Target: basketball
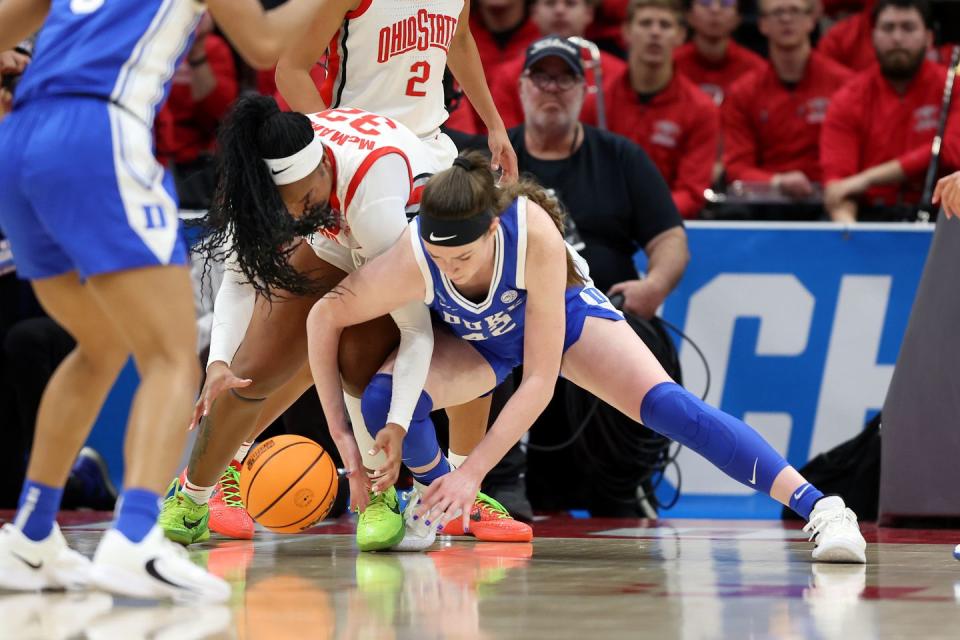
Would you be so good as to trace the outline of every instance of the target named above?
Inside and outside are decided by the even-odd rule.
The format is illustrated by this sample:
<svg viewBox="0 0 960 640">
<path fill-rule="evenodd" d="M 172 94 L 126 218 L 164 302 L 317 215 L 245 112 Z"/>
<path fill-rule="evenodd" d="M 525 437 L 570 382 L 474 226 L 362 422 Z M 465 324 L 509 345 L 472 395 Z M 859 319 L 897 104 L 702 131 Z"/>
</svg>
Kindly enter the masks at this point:
<svg viewBox="0 0 960 640">
<path fill-rule="evenodd" d="M 304 437 L 293 435 L 285 435 L 272 438 L 260 444 L 247 456 L 240 474 L 240 489 L 244 505 L 252 518 L 264 527 L 278 533 L 296 533 L 308 528 L 325 517 L 331 509 L 337 495 L 338 477 L 335 465 L 329 454 L 318 444 Z"/>
</svg>

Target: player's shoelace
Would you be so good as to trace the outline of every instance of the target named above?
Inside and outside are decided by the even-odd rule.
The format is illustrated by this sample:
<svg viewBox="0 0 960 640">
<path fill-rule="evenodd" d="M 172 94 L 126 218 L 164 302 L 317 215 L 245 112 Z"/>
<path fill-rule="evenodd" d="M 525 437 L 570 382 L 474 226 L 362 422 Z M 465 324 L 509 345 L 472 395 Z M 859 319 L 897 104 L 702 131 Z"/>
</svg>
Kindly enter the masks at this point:
<svg viewBox="0 0 960 640">
<path fill-rule="evenodd" d="M 229 507 L 236 508 L 244 508 L 240 492 L 239 483 L 239 472 L 234 466 L 229 465 L 220 478 L 221 494 L 223 498 L 223 502 Z"/>
<path fill-rule="evenodd" d="M 512 519 L 512 517 L 504 506 L 491 497 L 481 492 L 480 491 L 475 502 L 480 509 L 492 514 L 495 517 L 499 519 Z"/>
<path fill-rule="evenodd" d="M 813 540 L 831 524 L 837 524 L 841 526 L 848 524 L 855 525 L 856 521 L 856 517 L 851 509 L 845 508 L 836 510 L 824 511 L 813 514 L 809 522 L 803 527 L 803 531 L 809 533 L 809 540 Z"/>
</svg>

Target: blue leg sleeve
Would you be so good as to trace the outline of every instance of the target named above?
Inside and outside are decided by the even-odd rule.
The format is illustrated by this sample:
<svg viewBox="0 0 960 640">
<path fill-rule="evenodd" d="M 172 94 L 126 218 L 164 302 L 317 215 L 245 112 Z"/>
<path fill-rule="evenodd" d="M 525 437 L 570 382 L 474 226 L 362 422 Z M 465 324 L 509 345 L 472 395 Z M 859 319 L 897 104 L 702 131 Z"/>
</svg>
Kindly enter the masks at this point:
<svg viewBox="0 0 960 640">
<path fill-rule="evenodd" d="M 680 386 L 670 381 L 656 385 L 648 392 L 641 403 L 641 418 L 644 424 L 658 433 L 680 443 L 701 455 L 738 482 L 768 494 L 777 475 L 788 465 L 787 461 L 754 430 L 742 421 L 708 405 Z"/>
<path fill-rule="evenodd" d="M 424 391 L 419 399 L 403 444 L 403 461 L 409 467 L 422 467 L 429 464 L 436 459 L 440 449 L 435 429 L 430 416 L 433 406 L 431 397 Z M 385 426 L 392 395 L 392 374 L 377 374 L 366 388 L 361 401 L 361 409 L 370 434 L 375 438 L 378 432 Z M 427 471 L 412 474 L 421 483 L 427 485 L 438 477 L 449 472 L 450 468 L 445 456 L 441 455 L 438 463 Z"/>
</svg>

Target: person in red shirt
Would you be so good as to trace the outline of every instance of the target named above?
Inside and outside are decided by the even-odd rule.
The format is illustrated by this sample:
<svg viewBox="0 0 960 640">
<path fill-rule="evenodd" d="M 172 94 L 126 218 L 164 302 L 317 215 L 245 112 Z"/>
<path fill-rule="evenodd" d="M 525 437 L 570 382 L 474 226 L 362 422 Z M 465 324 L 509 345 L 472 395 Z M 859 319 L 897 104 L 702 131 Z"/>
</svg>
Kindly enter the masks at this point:
<svg viewBox="0 0 960 640">
<path fill-rule="evenodd" d="M 212 33 L 213 21 L 206 13 L 198 24 L 195 39 L 187 55 L 174 74 L 169 98 L 163 109 L 166 113 L 159 118 L 173 125 L 156 137 L 157 155 L 172 168 L 180 201 L 183 207 L 207 208 L 215 184 L 212 156 L 218 126 L 238 94 L 235 62 L 229 46 L 224 39 Z"/>
<path fill-rule="evenodd" d="M 815 0 L 760 0 L 759 30 L 768 39 L 770 60 L 762 70 L 752 72 L 733 85 L 722 107 L 724 146 L 724 161 L 728 181 L 763 182 L 777 188 L 787 197 L 806 198 L 814 194 L 821 177 L 819 150 L 820 129 L 832 96 L 853 74 L 848 69 L 811 50 L 810 36 L 815 27 Z"/>
<path fill-rule="evenodd" d="M 526 0 L 473 0 L 471 11 L 470 28 L 482 61 L 486 77 L 492 80 L 499 72 L 499 67 L 506 62 L 518 57 L 522 58 L 528 46 L 542 35 L 528 15 Z M 468 99 L 464 96 L 460 99 L 458 108 L 451 112 L 445 126 L 465 133 L 476 134 L 484 130 L 481 120 Z"/>
<path fill-rule="evenodd" d="M 534 0 L 530 10 L 531 19 L 543 36 L 554 35 L 564 38 L 584 36 L 587 27 L 593 20 L 596 0 Z M 492 96 L 506 127 L 510 128 L 524 122 L 524 115 L 518 88 L 521 75 L 524 69 L 524 56 L 519 56 L 501 65 L 496 75 L 490 78 Z M 588 124 L 596 125 L 596 73 L 586 51 L 584 51 L 584 69 L 587 92 L 583 114 L 591 115 L 588 120 L 580 119 Z M 612 77 L 627 67 L 624 61 L 610 54 L 600 51 L 600 78 Z"/>
<path fill-rule="evenodd" d="M 858 75 L 834 95 L 821 131 L 821 163 L 826 184 L 825 205 L 833 220 L 840 222 L 855 222 L 862 206 L 887 207 L 918 203 L 931 154 L 931 144 L 937 129 L 947 71 L 943 67 L 924 58 L 932 40 L 929 5 L 923 0 L 879 0 L 874 10 L 873 42 L 879 64 Z M 960 168 L 960 127 L 947 126 L 940 152 L 940 165 L 946 170 Z M 953 100 L 949 122 L 960 122 L 960 100 Z"/>
<path fill-rule="evenodd" d="M 873 26 L 873 9 L 877 0 L 866 0 L 861 11 L 838 22 L 830 28 L 818 43 L 817 51 L 855 71 L 865 70 L 877 62 L 872 38 Z M 927 50 L 927 59 L 944 65 L 948 65 L 953 45 L 948 43 L 936 47 L 932 46 Z"/>
<path fill-rule="evenodd" d="M 750 71 L 761 68 L 765 62 L 762 57 L 733 41 L 732 34 L 740 23 L 738 0 L 692 0 L 686 16 L 693 33 L 691 40 L 677 49 L 674 54 L 675 68 L 711 96 L 718 105 L 722 103 L 724 96 L 732 83 Z"/>
<path fill-rule="evenodd" d="M 629 53 L 628 66 L 624 71 L 605 80 L 605 98 L 609 129 L 638 143 L 652 159 L 669 185 L 677 208 L 685 219 L 697 217 L 705 202 L 704 192 L 710 185 L 719 136 L 719 110 L 713 103 L 712 99 L 689 80 L 674 71 L 673 52 L 682 37 L 682 13 L 677 0 L 631 0 L 624 31 Z"/>
</svg>

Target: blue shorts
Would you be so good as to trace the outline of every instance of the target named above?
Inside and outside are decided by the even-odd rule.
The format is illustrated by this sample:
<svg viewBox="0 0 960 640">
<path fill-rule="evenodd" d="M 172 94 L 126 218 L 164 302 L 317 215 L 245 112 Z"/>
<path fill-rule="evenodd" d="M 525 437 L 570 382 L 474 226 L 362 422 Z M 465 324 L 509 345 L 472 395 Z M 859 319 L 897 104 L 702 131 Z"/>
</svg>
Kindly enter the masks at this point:
<svg viewBox="0 0 960 640">
<path fill-rule="evenodd" d="M 16 109 L 0 125 L 0 226 L 10 242 L 17 270 L 26 279 L 43 279 L 75 270 L 83 277 L 149 266 L 187 263 L 186 248 L 179 231 L 178 204 L 172 178 L 154 158 L 152 130 L 130 113 L 110 103 L 93 98 L 65 96 L 31 102 Z"/>
<path fill-rule="evenodd" d="M 569 287 L 566 291 L 566 325 L 563 349 L 564 353 L 579 340 L 587 317 L 597 317 L 617 321 L 625 320 L 622 313 L 616 309 L 604 294 L 591 285 L 587 287 Z M 498 386 L 523 360 L 523 340 L 500 341 L 490 339 L 481 341 L 471 341 L 470 344 L 483 356 L 495 373 Z"/>
</svg>

